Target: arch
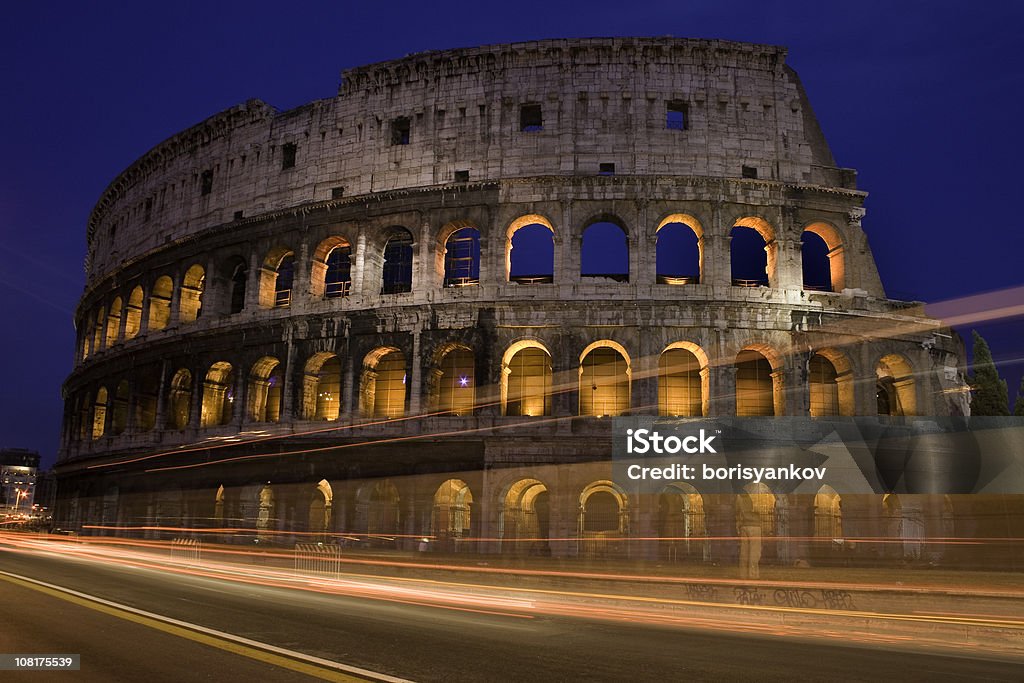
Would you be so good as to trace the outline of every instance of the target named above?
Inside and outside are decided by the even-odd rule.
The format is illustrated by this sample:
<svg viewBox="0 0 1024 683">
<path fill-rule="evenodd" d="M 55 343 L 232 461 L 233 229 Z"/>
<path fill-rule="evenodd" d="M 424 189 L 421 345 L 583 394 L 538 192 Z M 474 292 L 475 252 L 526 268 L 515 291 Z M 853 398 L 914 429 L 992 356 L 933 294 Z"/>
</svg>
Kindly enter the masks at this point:
<svg viewBox="0 0 1024 683">
<path fill-rule="evenodd" d="M 736 376 L 736 416 L 773 416 L 782 414 L 781 370 L 774 367 L 765 350 L 758 348 L 748 348 L 740 351 L 735 360 Z"/>
<path fill-rule="evenodd" d="M 259 274 L 259 305 L 264 308 L 286 307 L 290 306 L 294 281 L 294 251 L 284 246 L 276 246 L 269 251 L 263 260 Z"/>
<path fill-rule="evenodd" d="M 707 356 L 699 346 L 690 342 L 680 341 L 669 345 L 659 357 L 658 392 L 659 416 L 704 416 L 708 413 L 709 393 L 709 369 Z"/>
<path fill-rule="evenodd" d="M 905 416 L 917 415 L 917 409 L 916 386 L 912 367 L 905 357 L 899 354 L 893 353 L 880 358 L 876 366 L 876 374 L 877 378 L 876 391 L 878 415 Z"/>
<path fill-rule="evenodd" d="M 407 393 L 407 376 L 405 355 L 396 347 L 379 347 L 365 356 L 363 368 L 361 394 L 364 416 L 376 418 L 393 418 L 405 416 Z"/>
<path fill-rule="evenodd" d="M 777 498 L 765 483 L 749 483 L 744 488 L 744 495 L 748 498 L 754 512 L 759 515 L 763 536 L 774 536 L 776 527 L 776 514 Z M 741 502 L 738 496 L 737 505 Z"/>
<path fill-rule="evenodd" d="M 182 322 L 187 323 L 196 321 L 202 313 L 203 297 L 206 276 L 205 269 L 198 264 L 193 264 L 186 272 L 183 278 L 180 296 L 180 305 L 179 318 Z"/>
<path fill-rule="evenodd" d="M 84 362 L 92 353 L 92 347 L 94 320 L 93 313 L 90 312 L 84 321 L 80 331 L 82 350 L 81 357 Z"/>
<path fill-rule="evenodd" d="M 804 289 L 839 292 L 845 288 L 845 251 L 842 237 L 837 227 L 822 221 L 818 221 L 805 226 L 801 235 L 803 276 Z"/>
<path fill-rule="evenodd" d="M 552 390 L 552 362 L 551 355 L 547 348 L 539 342 L 532 340 L 521 340 L 511 345 L 505 352 L 502 361 L 501 386 L 501 395 L 503 414 L 509 416 L 547 416 L 552 414 L 551 394 Z"/>
<path fill-rule="evenodd" d="M 92 407 L 92 421 L 91 438 L 96 441 L 105 434 L 106 428 L 106 420 L 108 404 L 108 392 L 106 387 L 100 387 L 97 392 L 95 401 Z"/>
<path fill-rule="evenodd" d="M 309 358 L 304 368 L 303 383 L 303 416 L 307 419 L 331 421 L 338 419 L 341 409 L 341 362 L 336 354 L 328 352 L 320 352 Z"/>
<path fill-rule="evenodd" d="M 93 426 L 92 399 L 91 393 L 83 392 L 79 397 L 79 406 L 77 438 L 81 441 L 89 440 L 92 438 Z"/>
<path fill-rule="evenodd" d="M 351 263 L 352 249 L 348 240 L 340 236 L 332 236 L 325 239 L 319 244 L 314 252 L 311 267 L 311 294 L 317 298 L 338 298 L 350 295 L 352 282 Z"/>
<path fill-rule="evenodd" d="M 115 436 L 123 434 L 127 427 L 129 412 L 129 384 L 127 380 L 121 380 L 116 387 L 114 397 L 110 433 Z"/>
<path fill-rule="evenodd" d="M 312 539 L 323 541 L 330 529 L 333 507 L 333 491 L 327 479 L 322 479 L 317 485 L 312 495 L 308 510 L 307 531 L 314 535 Z"/>
<path fill-rule="evenodd" d="M 707 534 L 704 498 L 692 485 L 683 482 L 679 482 L 664 487 L 660 493 L 658 504 L 658 536 L 669 541 L 660 545 L 660 555 L 672 561 L 682 558 L 703 561 L 708 559 L 709 548 L 706 538 Z"/>
<path fill-rule="evenodd" d="M 628 499 L 624 491 L 613 482 L 606 480 L 600 480 L 587 485 L 582 491 L 579 498 L 578 534 L 581 539 L 581 553 L 585 556 L 610 556 L 620 549 L 610 542 L 628 535 L 629 529 Z"/>
<path fill-rule="evenodd" d="M 441 484 L 434 494 L 431 521 L 431 533 L 437 537 L 460 538 L 469 534 L 471 530 L 471 519 L 473 500 L 473 495 L 467 483 L 460 479 L 449 479 Z"/>
<path fill-rule="evenodd" d="M 733 286 L 746 287 L 768 287 L 771 281 L 769 269 L 768 246 L 760 232 L 751 227 L 737 225 L 731 230 L 730 235 L 731 281 Z"/>
<path fill-rule="evenodd" d="M 280 420 L 283 394 L 283 375 L 280 362 L 276 357 L 264 356 L 255 362 L 251 369 L 249 377 L 248 406 L 248 417 L 251 421 L 276 423 Z"/>
<path fill-rule="evenodd" d="M 400 498 L 398 490 L 390 480 L 382 479 L 365 483 L 358 489 L 356 497 L 356 526 L 359 531 L 370 536 L 392 536 L 398 533 L 400 529 Z"/>
<path fill-rule="evenodd" d="M 444 272 L 443 287 L 455 287 L 474 286 L 479 284 L 480 274 L 480 232 L 474 227 L 466 226 L 452 231 L 445 241 L 443 250 L 444 256 Z"/>
<path fill-rule="evenodd" d="M 816 350 L 809 360 L 808 371 L 810 398 L 810 416 L 815 417 L 842 416 L 852 416 L 856 414 L 854 391 L 854 375 L 848 356 L 833 347 Z"/>
<path fill-rule="evenodd" d="M 824 484 L 818 491 L 814 499 L 814 536 L 818 538 L 839 539 L 843 537 L 841 505 L 841 497 L 833 488 Z"/>
<path fill-rule="evenodd" d="M 130 292 L 127 305 L 125 311 L 125 340 L 132 339 L 138 335 L 141 330 L 141 324 L 143 308 L 144 294 L 144 289 L 140 286 L 136 286 Z"/>
<path fill-rule="evenodd" d="M 149 309 L 148 330 L 157 331 L 165 329 L 170 322 L 171 306 L 174 285 L 172 279 L 165 275 L 158 278 L 154 284 L 149 296 Z"/>
<path fill-rule="evenodd" d="M 506 259 L 505 268 L 507 281 L 519 284 L 541 284 L 554 282 L 554 239 L 555 231 L 550 221 L 544 216 L 537 214 L 522 215 L 510 223 L 506 232 Z"/>
<path fill-rule="evenodd" d="M 112 301 L 106 320 L 105 341 L 105 348 L 109 348 L 119 340 L 123 305 L 121 297 L 119 296 Z"/>
<path fill-rule="evenodd" d="M 437 411 L 459 416 L 472 415 L 475 407 L 476 382 L 475 377 L 475 355 L 469 347 L 462 345 L 453 345 L 441 350 L 440 361 L 436 364 L 432 379 L 431 393 L 436 395 L 436 400 L 432 402 Z"/>
<path fill-rule="evenodd" d="M 628 412 L 630 408 L 630 388 L 631 370 L 629 357 L 622 345 L 610 340 L 600 340 L 589 345 L 581 354 L 579 374 L 579 414 L 593 416 L 617 416 Z"/>
<path fill-rule="evenodd" d="M 501 504 L 498 535 L 503 542 L 502 549 L 524 554 L 548 554 L 550 550 L 548 542 L 550 535 L 550 517 L 548 487 L 538 479 L 526 478 L 515 481 L 507 487 L 500 500 Z M 504 542 L 521 541 L 507 547 Z"/>
<path fill-rule="evenodd" d="M 232 365 L 225 361 L 219 361 L 212 364 L 207 372 L 203 386 L 200 422 L 201 427 L 207 427 L 225 425 L 230 423 L 234 413 L 233 405 L 234 401 L 234 371 Z"/>
<path fill-rule="evenodd" d="M 192 374 L 187 368 L 179 368 L 172 379 L 170 386 L 169 407 L 169 425 L 172 429 L 181 430 L 188 426 L 191 416 L 192 394 Z"/>
<path fill-rule="evenodd" d="M 106 325 L 106 310 L 104 306 L 100 306 L 97 311 L 94 317 L 93 334 L 93 341 L 92 345 L 93 353 L 97 353 L 105 348 L 104 343 L 104 333 Z"/>
<path fill-rule="evenodd" d="M 656 227 L 656 283 L 674 285 L 697 284 L 702 281 L 704 269 L 704 230 L 699 220 L 688 214 L 676 213 L 665 217 Z"/>
<path fill-rule="evenodd" d="M 232 315 L 242 312 L 245 308 L 248 276 L 248 265 L 240 258 L 235 261 L 233 268 L 231 268 L 229 297 L 227 303 L 227 314 Z"/>
<path fill-rule="evenodd" d="M 621 282 L 629 282 L 629 243 L 626 229 L 618 222 L 614 222 L 602 219 L 592 221 L 584 228 L 581 239 L 581 265 L 580 276 L 586 278 L 601 278 Z"/>
<path fill-rule="evenodd" d="M 150 365 L 140 370 L 132 388 L 134 407 L 134 431 L 141 432 L 146 432 L 155 428 L 157 419 L 157 407 L 161 383 L 161 368 L 157 365 Z"/>
<path fill-rule="evenodd" d="M 385 245 L 383 253 L 382 294 L 394 294 L 411 292 L 413 284 L 413 267 L 414 253 L 413 248 L 414 242 L 412 234 L 406 228 L 397 226 L 391 229 L 391 235 Z"/>
</svg>

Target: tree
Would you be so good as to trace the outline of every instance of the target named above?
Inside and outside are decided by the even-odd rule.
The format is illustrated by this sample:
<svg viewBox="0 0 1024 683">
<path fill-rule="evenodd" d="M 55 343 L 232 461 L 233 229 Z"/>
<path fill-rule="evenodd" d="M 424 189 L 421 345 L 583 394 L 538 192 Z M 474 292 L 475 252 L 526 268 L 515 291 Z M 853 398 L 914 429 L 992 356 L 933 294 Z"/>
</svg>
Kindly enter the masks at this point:
<svg viewBox="0 0 1024 683">
<path fill-rule="evenodd" d="M 1014 415 L 1017 416 L 1024 417 L 1024 377 L 1022 377 L 1021 383 L 1015 400 L 1014 409 Z"/>
<path fill-rule="evenodd" d="M 972 331 L 973 341 L 973 354 L 972 373 L 968 380 L 972 390 L 973 396 L 971 403 L 971 414 L 979 416 L 1009 416 L 1008 391 L 1006 381 L 1000 378 L 987 342 L 977 331 Z"/>
</svg>

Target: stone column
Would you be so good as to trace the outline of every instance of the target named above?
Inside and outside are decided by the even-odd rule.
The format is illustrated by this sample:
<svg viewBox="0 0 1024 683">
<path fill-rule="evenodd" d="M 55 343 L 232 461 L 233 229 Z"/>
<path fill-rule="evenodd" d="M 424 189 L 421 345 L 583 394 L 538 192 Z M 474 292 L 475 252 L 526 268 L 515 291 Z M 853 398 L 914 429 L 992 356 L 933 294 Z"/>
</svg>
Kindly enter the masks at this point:
<svg viewBox="0 0 1024 683">
<path fill-rule="evenodd" d="M 413 342 L 412 358 L 410 359 L 411 367 L 411 393 L 409 407 L 409 414 L 416 415 L 420 414 L 422 402 L 422 384 L 421 373 L 422 363 L 420 357 L 420 336 L 421 332 L 417 329 L 412 332 Z"/>
<path fill-rule="evenodd" d="M 798 240 L 780 239 L 778 237 L 765 247 L 768 252 L 768 268 L 770 279 L 770 286 L 777 289 L 803 289 L 803 282 L 801 248 L 801 244 Z"/>
<path fill-rule="evenodd" d="M 176 326 L 180 323 L 180 315 L 183 281 L 184 275 L 180 272 L 176 272 L 172 277 L 172 290 L 169 315 L 168 328 Z"/>
<path fill-rule="evenodd" d="M 721 364 L 711 366 L 710 371 L 708 417 L 732 416 L 736 414 L 736 366 L 732 364 Z"/>
<path fill-rule="evenodd" d="M 294 262 L 294 273 L 290 306 L 293 311 L 300 312 L 307 310 L 311 296 L 311 268 L 312 264 L 309 253 L 308 237 L 304 236 L 301 241 Z"/>
<path fill-rule="evenodd" d="M 260 288 L 262 277 L 262 264 L 256 249 L 250 253 L 245 294 L 245 300 L 243 310 L 250 312 L 260 309 Z"/>
</svg>

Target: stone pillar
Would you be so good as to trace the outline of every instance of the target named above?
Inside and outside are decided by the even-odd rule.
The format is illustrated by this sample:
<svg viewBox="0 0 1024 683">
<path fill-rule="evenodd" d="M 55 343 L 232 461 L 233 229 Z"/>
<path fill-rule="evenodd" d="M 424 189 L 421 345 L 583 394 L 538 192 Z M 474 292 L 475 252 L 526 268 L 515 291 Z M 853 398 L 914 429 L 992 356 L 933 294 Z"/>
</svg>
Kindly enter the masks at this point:
<svg viewBox="0 0 1024 683">
<path fill-rule="evenodd" d="M 351 290 L 354 295 L 364 295 L 368 293 L 364 290 L 366 278 L 364 276 L 365 270 L 366 236 L 361 231 L 357 236 L 350 255 L 352 281 Z"/>
<path fill-rule="evenodd" d="M 768 268 L 770 280 L 770 286 L 777 289 L 803 289 L 803 282 L 801 248 L 801 243 L 797 240 L 781 239 L 777 238 L 765 246 L 768 253 Z"/>
<path fill-rule="evenodd" d="M 169 315 L 168 328 L 176 326 L 180 323 L 180 314 L 183 283 L 184 274 L 177 272 L 172 276 L 172 290 Z"/>
<path fill-rule="evenodd" d="M 342 370 L 342 405 L 339 411 L 339 420 L 345 411 L 351 418 L 355 418 L 359 416 L 359 408 L 358 401 L 355 395 L 355 359 L 346 354 L 344 364 Z"/>
<path fill-rule="evenodd" d="M 784 414 L 792 416 L 806 416 L 810 414 L 810 394 L 808 366 L 811 354 L 796 352 L 786 359 L 787 365 L 782 369 L 784 396 Z"/>
<path fill-rule="evenodd" d="M 773 400 L 775 416 L 784 416 L 790 414 L 787 409 L 788 400 L 786 395 L 787 389 L 786 372 L 785 367 L 773 371 L 770 376 L 772 381 Z"/>
<path fill-rule="evenodd" d="M 293 328 L 289 327 L 287 332 L 286 351 L 281 374 L 282 378 L 280 423 L 290 422 L 296 416 L 294 389 L 295 385 L 293 375 L 295 370 L 296 352 L 292 337 Z"/>
<path fill-rule="evenodd" d="M 251 312 L 257 310 L 260 306 L 260 288 L 262 277 L 262 263 L 255 248 L 250 254 L 245 295 L 245 301 L 243 310 Z"/>
<path fill-rule="evenodd" d="M 559 284 L 574 284 L 580 282 L 581 255 L 581 234 L 577 233 L 573 220 L 572 204 L 566 201 L 561 203 L 561 221 L 555 236 L 554 273 L 554 283 Z"/>
<path fill-rule="evenodd" d="M 290 306 L 293 311 L 301 312 L 307 310 L 311 296 L 311 270 L 312 264 L 309 252 L 308 236 L 304 236 L 301 240 L 294 264 L 294 273 Z"/>
<path fill-rule="evenodd" d="M 731 271 L 731 255 L 730 251 L 731 237 L 706 233 L 701 240 L 702 253 L 701 274 L 701 283 L 721 287 L 730 287 L 732 282 Z"/>
<path fill-rule="evenodd" d="M 710 371 L 708 417 L 732 416 L 736 414 L 736 366 L 732 364 L 721 364 L 711 366 Z"/>
</svg>

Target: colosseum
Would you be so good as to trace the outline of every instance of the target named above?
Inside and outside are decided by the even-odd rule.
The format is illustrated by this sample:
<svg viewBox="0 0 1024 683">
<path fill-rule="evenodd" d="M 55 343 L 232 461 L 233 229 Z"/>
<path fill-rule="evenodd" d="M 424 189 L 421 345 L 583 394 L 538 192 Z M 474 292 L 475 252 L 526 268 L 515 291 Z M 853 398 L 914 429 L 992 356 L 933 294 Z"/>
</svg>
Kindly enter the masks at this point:
<svg viewBox="0 0 1024 683">
<path fill-rule="evenodd" d="M 282 543 L 314 538 L 418 552 L 429 538 L 436 549 L 552 556 L 665 553 L 711 562 L 733 551 L 701 540 L 736 533 L 733 501 L 679 483 L 646 497 L 627 492 L 610 478 L 611 416 L 890 416 L 966 414 L 962 343 L 918 304 L 887 298 L 862 226 L 864 197 L 853 170 L 837 166 L 785 48 L 712 40 L 633 38 L 553 40 L 422 53 L 345 71 L 337 95 L 282 112 L 256 99 L 222 112 L 158 144 L 109 183 L 88 219 L 87 284 L 74 318 L 78 334 L 75 368 L 66 382 L 57 518 L 69 528 L 238 530 L 238 537 Z M 809 499 L 763 489 L 754 492 L 767 536 L 870 535 L 899 504 L 876 495 L 842 502 L 828 486 Z M 627 541 L 660 537 L 686 541 L 649 547 Z"/>
</svg>

